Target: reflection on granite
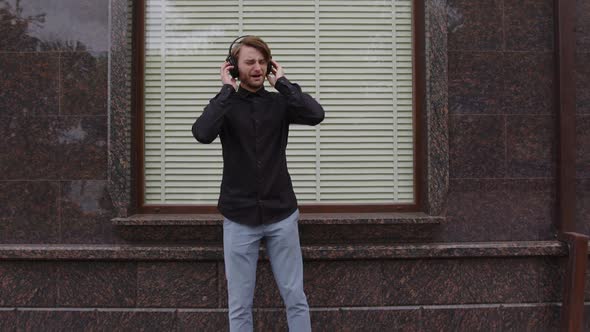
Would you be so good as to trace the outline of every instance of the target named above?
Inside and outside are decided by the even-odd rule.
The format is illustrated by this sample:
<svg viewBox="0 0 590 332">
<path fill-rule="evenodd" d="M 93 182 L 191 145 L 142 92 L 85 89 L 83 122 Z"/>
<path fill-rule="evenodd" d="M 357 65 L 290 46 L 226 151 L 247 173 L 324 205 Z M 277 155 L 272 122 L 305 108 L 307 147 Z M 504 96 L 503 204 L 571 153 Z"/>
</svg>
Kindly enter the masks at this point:
<svg viewBox="0 0 590 332">
<path fill-rule="evenodd" d="M 58 285 L 59 293 L 58 306 L 90 307 L 111 306 L 136 306 L 137 271 L 137 263 L 131 262 L 115 262 L 84 261 L 80 262 L 59 262 L 60 277 Z"/>
<path fill-rule="evenodd" d="M 504 9 L 503 7 L 506 43 L 506 50 L 516 50 L 521 51 L 526 50 L 530 51 L 535 50 L 551 50 L 553 47 L 553 2 L 548 0 L 504 0 Z"/>
<path fill-rule="evenodd" d="M 0 44 L 0 51 L 21 51 L 73 50 L 77 51 L 81 50 L 104 51 L 108 50 L 108 0 L 54 0 L 32 1 L 5 0 L 0 3 L 0 35 L 7 36 Z"/>
<path fill-rule="evenodd" d="M 507 146 L 507 176 L 514 178 L 535 178 L 542 177 L 549 178 L 555 176 L 557 157 L 557 142 L 556 138 L 557 126 L 557 122 L 555 118 L 551 116 L 523 115 L 507 116 L 506 142 Z"/>
<path fill-rule="evenodd" d="M 34 262 L 16 261 L 2 261 L 0 264 L 0 286 L 0 306 L 6 307 L 15 306 L 38 307 L 52 307 L 56 306 L 58 293 L 55 280 L 59 279 L 55 263 L 38 261 Z M 43 274 L 38 272 L 43 270 Z"/>
<path fill-rule="evenodd" d="M 203 262 L 199 264 L 192 262 L 140 262 L 137 266 L 137 306 L 148 307 L 215 307 L 218 305 L 217 276 L 217 264 L 214 262 Z"/>
<path fill-rule="evenodd" d="M 61 94 L 60 98 L 61 104 L 60 114 L 65 115 L 107 115 L 107 74 L 108 68 L 107 64 L 108 60 L 106 53 L 92 55 L 86 52 L 63 53 L 60 58 L 60 65 L 61 71 L 60 80 Z"/>
<path fill-rule="evenodd" d="M 506 123 L 506 118 L 503 116 L 483 116 L 455 115 L 450 117 L 450 178 L 468 178 L 481 177 L 490 178 L 501 177 L 506 174 L 506 155 L 505 151 L 506 139 L 505 131 Z"/>
<path fill-rule="evenodd" d="M 112 211 L 112 205 L 107 190 L 107 183 L 104 179 L 103 181 L 67 181 L 61 182 L 62 187 L 60 200 L 61 216 L 61 233 L 62 242 L 67 243 L 98 243 L 103 241 L 103 225 L 109 225 Z"/>
<path fill-rule="evenodd" d="M 66 180 L 73 179 L 80 179 L 103 180 L 107 180 L 107 124 L 108 120 L 106 116 L 86 117 L 64 117 L 57 137 L 60 149 L 60 168 L 61 178 Z"/>
<path fill-rule="evenodd" d="M 493 179 L 457 179 L 451 181 L 451 189 L 449 195 L 448 221 L 443 226 L 439 235 L 441 241 L 503 241 L 512 240 L 516 241 L 545 240 L 554 238 L 555 230 L 554 224 L 555 204 L 555 181 L 550 179 L 521 179 L 515 180 Z"/>
<path fill-rule="evenodd" d="M 0 243 L 60 243 L 58 209 L 59 183 L 50 181 L 1 181 L 0 186 Z"/>
<path fill-rule="evenodd" d="M 449 43 L 449 50 L 455 51 L 460 50 L 497 50 L 502 47 L 503 35 L 502 19 L 503 11 L 503 4 L 501 1 L 489 0 L 475 2 L 468 0 L 449 0 L 448 7 L 448 17 L 449 31 L 448 35 Z"/>
<path fill-rule="evenodd" d="M 0 68 L 2 68 L 2 75 L 0 75 L 0 116 L 45 116 L 58 114 L 58 98 L 59 58 L 57 54 L 49 53 L 0 53 Z M 6 122 L 5 118 L 2 122 Z"/>
</svg>

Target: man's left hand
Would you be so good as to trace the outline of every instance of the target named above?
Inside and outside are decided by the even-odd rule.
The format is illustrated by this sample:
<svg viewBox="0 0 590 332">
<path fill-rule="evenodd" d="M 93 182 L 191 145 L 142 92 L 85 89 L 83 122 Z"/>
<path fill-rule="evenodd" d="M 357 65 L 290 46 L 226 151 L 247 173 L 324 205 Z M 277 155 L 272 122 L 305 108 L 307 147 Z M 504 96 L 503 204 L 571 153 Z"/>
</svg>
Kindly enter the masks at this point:
<svg viewBox="0 0 590 332">
<path fill-rule="evenodd" d="M 271 59 L 272 68 L 272 72 L 271 73 L 267 73 L 267 77 L 270 84 L 274 87 L 276 82 L 279 78 L 284 76 L 284 70 L 282 66 L 277 62 L 276 61 Z"/>
</svg>

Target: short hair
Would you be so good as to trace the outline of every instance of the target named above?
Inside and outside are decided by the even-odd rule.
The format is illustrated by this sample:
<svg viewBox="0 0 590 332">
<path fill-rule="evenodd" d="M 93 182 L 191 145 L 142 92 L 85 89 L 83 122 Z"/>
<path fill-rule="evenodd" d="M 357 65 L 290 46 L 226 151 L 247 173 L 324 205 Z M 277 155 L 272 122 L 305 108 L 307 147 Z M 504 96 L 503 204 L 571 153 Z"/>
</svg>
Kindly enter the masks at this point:
<svg viewBox="0 0 590 332">
<path fill-rule="evenodd" d="M 272 57 L 271 55 L 271 51 L 269 47 L 260 37 L 254 36 L 247 36 L 240 40 L 238 44 L 232 48 L 231 53 L 233 57 L 237 60 L 239 59 L 239 55 L 240 49 L 243 45 L 246 45 L 254 48 L 261 52 L 265 60 L 269 62 Z"/>
</svg>

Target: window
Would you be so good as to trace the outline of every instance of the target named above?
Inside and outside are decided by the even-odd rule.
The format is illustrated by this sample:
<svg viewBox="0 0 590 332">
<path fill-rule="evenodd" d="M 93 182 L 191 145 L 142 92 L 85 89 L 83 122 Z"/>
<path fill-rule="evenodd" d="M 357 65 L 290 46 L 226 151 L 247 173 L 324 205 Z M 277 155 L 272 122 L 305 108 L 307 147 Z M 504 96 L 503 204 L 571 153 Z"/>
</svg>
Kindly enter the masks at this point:
<svg viewBox="0 0 590 332">
<path fill-rule="evenodd" d="M 413 0 L 385 1 L 316 0 L 288 1 L 237 0 L 233 1 L 182 1 L 146 0 L 141 38 L 143 61 L 139 103 L 143 144 L 143 169 L 140 179 L 143 186 L 143 205 L 162 208 L 177 206 L 214 206 L 217 202 L 222 172 L 221 144 L 218 139 L 210 145 L 199 144 L 193 139 L 190 128 L 207 103 L 220 90 L 219 67 L 227 55 L 229 45 L 237 36 L 251 34 L 261 36 L 272 49 L 273 57 L 285 67 L 287 77 L 317 99 L 327 112 L 323 123 L 315 127 L 291 125 L 287 156 L 289 169 L 300 205 L 339 207 L 382 206 L 390 210 L 412 209 L 417 204 L 416 127 L 419 103 L 416 99 L 416 67 L 413 28 Z"/>
</svg>

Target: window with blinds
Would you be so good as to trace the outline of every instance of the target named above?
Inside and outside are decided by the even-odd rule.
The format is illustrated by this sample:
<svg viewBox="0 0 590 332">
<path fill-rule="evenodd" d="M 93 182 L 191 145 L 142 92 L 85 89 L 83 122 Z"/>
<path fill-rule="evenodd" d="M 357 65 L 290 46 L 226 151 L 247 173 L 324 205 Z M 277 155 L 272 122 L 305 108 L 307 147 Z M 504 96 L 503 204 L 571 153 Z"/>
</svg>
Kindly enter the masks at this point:
<svg viewBox="0 0 590 332">
<path fill-rule="evenodd" d="M 287 78 L 298 84 L 321 103 L 326 112 L 326 119 L 316 127 L 291 125 L 287 155 L 289 168 L 299 203 L 370 203 L 405 204 L 414 202 L 412 0 L 382 1 L 316 0 L 279 1 L 247 0 L 184 1 L 147 0 L 145 22 L 144 117 L 145 204 L 166 205 L 213 205 L 217 203 L 222 172 L 222 157 L 219 139 L 208 145 L 200 144 L 192 137 L 191 126 L 208 102 L 220 89 L 219 67 L 225 58 L 231 41 L 238 36 L 247 34 L 258 35 L 270 45 L 274 57 L 285 69 Z"/>
</svg>

